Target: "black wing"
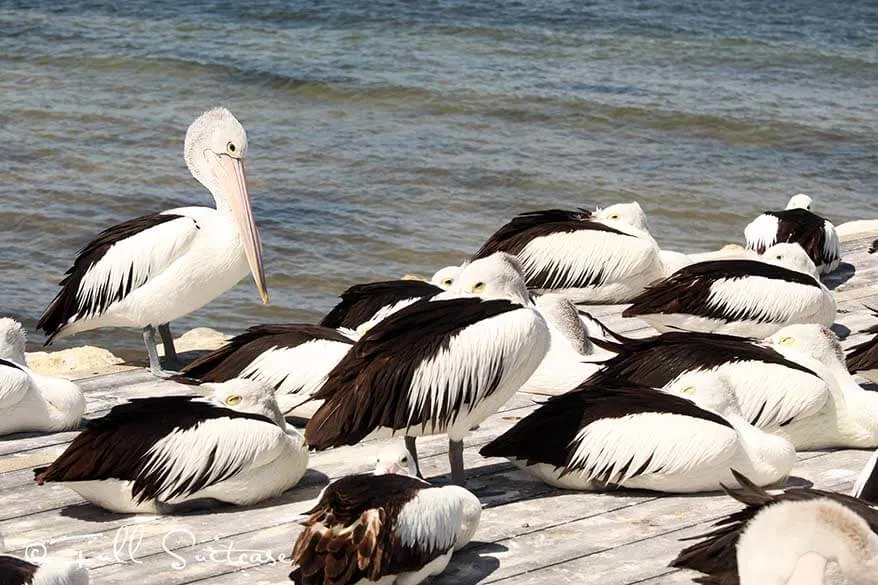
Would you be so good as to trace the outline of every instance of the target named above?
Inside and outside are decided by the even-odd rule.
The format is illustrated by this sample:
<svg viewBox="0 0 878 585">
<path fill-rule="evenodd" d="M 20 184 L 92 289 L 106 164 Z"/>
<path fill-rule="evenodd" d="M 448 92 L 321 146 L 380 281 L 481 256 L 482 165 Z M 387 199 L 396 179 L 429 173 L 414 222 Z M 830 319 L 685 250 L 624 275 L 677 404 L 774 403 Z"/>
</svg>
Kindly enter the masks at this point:
<svg viewBox="0 0 878 585">
<path fill-rule="evenodd" d="M 655 388 L 662 388 L 684 372 L 697 369 L 710 370 L 726 363 L 753 361 L 779 365 L 813 375 L 818 376 L 803 366 L 788 360 L 772 349 L 741 337 L 718 334 L 691 332 L 672 332 L 642 339 L 625 339 L 623 343 L 614 343 L 596 339 L 591 340 L 596 344 L 618 354 L 604 363 L 604 367 L 584 382 L 581 386 L 601 385 L 620 379 Z"/>
<path fill-rule="evenodd" d="M 801 246 L 816 265 L 828 264 L 838 259 L 827 254 L 825 249 L 826 237 L 826 220 L 806 209 L 796 208 L 787 210 L 766 212 L 766 215 L 775 216 L 778 220 L 777 233 L 775 243 L 797 243 Z M 760 254 L 765 251 L 765 247 L 759 246 L 755 249 Z"/>
<path fill-rule="evenodd" d="M 408 394 L 415 372 L 422 362 L 448 347 L 450 340 L 463 329 L 482 320 L 519 309 L 521 305 L 502 300 L 487 301 L 477 298 L 458 298 L 440 301 L 419 301 L 385 319 L 365 334 L 333 369 L 322 387 L 312 398 L 326 401 L 309 421 L 305 433 L 307 443 L 317 450 L 344 444 L 355 444 L 378 427 L 400 429 L 450 417 L 457 411 L 468 392 L 458 392 L 458 403 L 442 405 L 440 412 L 432 412 L 430 405 L 425 405 L 415 416 L 408 411 Z M 501 367 L 493 384 L 498 384 Z"/>
<path fill-rule="evenodd" d="M 117 285 L 106 289 L 94 299 L 82 299 L 78 293 L 83 278 L 90 269 L 101 260 L 111 247 L 126 239 L 151 228 L 184 217 L 180 215 L 168 214 L 153 214 L 135 218 L 106 229 L 80 251 L 71 268 L 66 272 L 66 276 L 60 283 L 61 289 L 39 320 L 36 328 L 45 332 L 48 337 L 47 343 L 51 342 L 53 338 L 70 319 L 83 313 L 98 314 L 102 312 L 112 303 L 125 297 L 136 285 L 134 275 L 130 274 Z"/>
<path fill-rule="evenodd" d="M 629 317 L 650 314 L 665 314 L 680 313 L 722 320 L 729 322 L 748 319 L 762 322 L 768 320 L 764 314 L 742 307 L 737 309 L 710 305 L 707 301 L 710 297 L 712 283 L 727 279 L 733 280 L 755 276 L 820 288 L 819 282 L 807 274 L 757 260 L 738 259 L 703 262 L 684 267 L 665 279 L 650 286 L 632 301 L 632 305 L 624 310 L 622 316 Z"/>
<path fill-rule="evenodd" d="M 433 284 L 416 280 L 393 280 L 356 285 L 349 288 L 341 296 L 341 301 L 321 320 L 320 325 L 325 327 L 334 328 L 344 327 L 354 329 L 361 324 L 367 322 L 382 308 L 408 299 L 425 298 L 431 298 L 443 290 Z"/>
<path fill-rule="evenodd" d="M 224 382 L 239 376 L 242 371 L 263 353 L 274 348 L 292 348 L 317 339 L 334 341 L 353 345 L 353 341 L 332 328 L 306 324 L 280 324 L 276 325 L 258 325 L 250 328 L 244 333 L 233 338 L 220 348 L 196 360 L 184 367 L 180 375 L 175 377 L 175 381 L 186 382 L 193 379 L 205 382 Z"/>
<path fill-rule="evenodd" d="M 698 407 L 691 401 L 650 388 L 626 383 L 610 384 L 575 390 L 553 397 L 502 435 L 480 449 L 480 454 L 486 457 L 505 457 L 525 460 L 527 464 L 542 463 L 569 470 L 574 450 L 570 448 L 579 432 L 593 422 L 604 419 L 619 418 L 629 415 L 652 412 L 678 414 L 702 419 L 728 427 L 732 426 L 722 417 Z"/>
<path fill-rule="evenodd" d="M 264 416 L 234 411 L 185 395 L 134 399 L 127 403 L 113 407 L 107 415 L 88 423 L 85 429 L 49 467 L 35 470 L 36 483 L 114 479 L 135 481 L 132 494 L 142 501 L 155 497 L 161 487 L 162 479 L 160 469 L 145 473 L 149 452 L 154 445 L 174 431 L 185 431 L 208 419 L 221 418 L 247 418 L 276 424 Z"/>
</svg>

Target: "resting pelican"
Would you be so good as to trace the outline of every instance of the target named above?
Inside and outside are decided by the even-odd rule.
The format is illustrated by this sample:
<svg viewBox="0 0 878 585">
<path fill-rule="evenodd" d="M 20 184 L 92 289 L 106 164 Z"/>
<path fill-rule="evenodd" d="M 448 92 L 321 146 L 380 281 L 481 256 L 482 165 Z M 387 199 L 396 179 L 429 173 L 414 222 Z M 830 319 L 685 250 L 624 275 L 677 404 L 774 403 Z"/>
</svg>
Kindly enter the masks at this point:
<svg viewBox="0 0 878 585">
<path fill-rule="evenodd" d="M 168 323 L 203 306 L 239 282 L 250 269 L 264 304 L 269 299 L 265 281 L 260 238 L 253 218 L 245 179 L 244 160 L 248 149 L 245 129 L 227 109 L 217 108 L 206 112 L 193 122 L 185 135 L 184 156 L 190 172 L 214 197 L 217 208 L 185 207 L 136 218 L 109 228 L 83 248 L 61 283 L 61 289 L 37 324 L 48 336 L 47 343 L 80 332 L 103 327 L 142 327 L 151 371 L 164 377 L 157 354 L 155 330 L 158 326 L 168 360 L 176 363 L 176 354 Z"/>
</svg>

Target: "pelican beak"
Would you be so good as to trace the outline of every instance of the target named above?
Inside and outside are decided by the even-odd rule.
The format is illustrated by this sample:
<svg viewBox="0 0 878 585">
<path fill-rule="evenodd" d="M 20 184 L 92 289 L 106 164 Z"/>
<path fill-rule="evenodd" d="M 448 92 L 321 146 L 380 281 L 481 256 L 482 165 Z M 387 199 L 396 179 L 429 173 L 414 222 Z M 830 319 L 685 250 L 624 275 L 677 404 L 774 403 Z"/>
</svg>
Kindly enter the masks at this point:
<svg viewBox="0 0 878 585">
<path fill-rule="evenodd" d="M 262 252 L 262 246 L 259 234 L 255 224 L 246 183 L 246 178 L 243 160 L 222 153 L 219 157 L 220 164 L 224 171 L 220 177 L 221 187 L 225 193 L 235 221 L 237 225 L 251 273 L 261 297 L 263 304 L 269 304 L 269 296 L 265 280 Z"/>
</svg>

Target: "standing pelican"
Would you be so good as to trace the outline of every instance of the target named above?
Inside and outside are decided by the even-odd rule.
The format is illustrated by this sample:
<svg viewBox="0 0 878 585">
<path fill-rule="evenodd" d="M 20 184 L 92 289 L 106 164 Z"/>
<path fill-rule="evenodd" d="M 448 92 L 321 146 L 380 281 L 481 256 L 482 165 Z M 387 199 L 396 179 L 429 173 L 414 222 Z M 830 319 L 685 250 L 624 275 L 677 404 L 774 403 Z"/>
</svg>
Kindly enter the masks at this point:
<svg viewBox="0 0 878 585">
<path fill-rule="evenodd" d="M 269 299 L 265 281 L 260 240 L 251 209 L 245 177 L 244 160 L 248 149 L 245 129 L 227 109 L 217 108 L 206 112 L 193 122 L 185 135 L 184 156 L 190 172 L 214 196 L 216 208 L 184 207 L 136 218 L 109 228 L 83 248 L 61 282 L 61 289 L 37 324 L 48 336 L 47 344 L 58 338 L 101 327 L 142 327 L 151 370 L 155 375 L 164 376 L 157 353 L 155 331 L 158 326 L 168 360 L 176 363 L 176 353 L 168 323 L 203 306 L 239 282 L 250 269 L 264 304 Z"/>
</svg>

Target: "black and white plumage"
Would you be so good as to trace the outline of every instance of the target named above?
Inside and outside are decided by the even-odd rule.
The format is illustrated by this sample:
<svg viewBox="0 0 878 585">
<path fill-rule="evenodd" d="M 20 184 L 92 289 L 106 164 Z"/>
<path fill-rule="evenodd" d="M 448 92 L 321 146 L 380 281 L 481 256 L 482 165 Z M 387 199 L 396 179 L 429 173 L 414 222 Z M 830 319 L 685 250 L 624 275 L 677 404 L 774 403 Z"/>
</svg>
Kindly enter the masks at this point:
<svg viewBox="0 0 878 585">
<path fill-rule="evenodd" d="M 800 194 L 793 197 L 785 210 L 765 212 L 748 225 L 745 230 L 747 248 L 761 255 L 767 249 L 778 243 L 797 243 L 805 250 L 820 274 L 826 274 L 836 269 L 840 261 L 840 247 L 839 238 L 832 223 L 810 211 L 811 199 L 807 195 Z"/>
<path fill-rule="evenodd" d="M 875 335 L 872 338 L 853 347 L 847 352 L 846 362 L 849 372 L 854 373 L 860 371 L 868 371 L 878 369 L 878 325 L 874 325 L 862 332 Z M 876 317 L 878 317 L 878 312 L 873 311 Z"/>
<path fill-rule="evenodd" d="M 236 284 L 250 271 L 264 302 L 268 302 L 259 236 L 253 217 L 246 185 L 243 161 L 247 151 L 247 138 L 243 127 L 227 109 L 217 108 L 204 113 L 188 128 L 184 149 L 185 160 L 192 175 L 210 191 L 216 201 L 216 209 L 201 207 L 184 207 L 135 218 L 105 230 L 82 249 L 61 283 L 61 289 L 37 324 L 48 336 L 47 343 L 80 332 L 103 327 L 142 327 L 152 372 L 163 376 L 156 351 L 155 328 L 159 326 L 167 357 L 177 359 L 168 323 L 201 307 Z"/>
<path fill-rule="evenodd" d="M 740 489 L 726 490 L 729 495 L 747 506 L 715 523 L 713 531 L 686 540 L 700 540 L 679 553 L 670 566 L 694 570 L 705 574 L 695 580 L 706 585 L 788 585 L 800 559 L 807 551 L 829 556 L 826 537 L 833 538 L 842 533 L 875 546 L 878 529 L 878 511 L 862 500 L 834 492 L 808 488 L 789 488 L 778 494 L 769 494 L 740 473 L 734 472 Z M 873 584 L 878 566 L 873 558 L 867 581 L 848 581 L 848 583 Z M 822 512 L 823 521 L 817 521 L 809 510 Z M 821 584 L 823 579 L 798 581 L 803 584 Z M 768 517 L 762 515 L 773 509 Z"/>
<path fill-rule="evenodd" d="M 39 565 L 17 557 L 6 555 L 0 555 L 0 585 L 89 585 L 89 574 L 87 570 L 81 563 L 57 558 L 46 558 Z"/>
<path fill-rule="evenodd" d="M 689 372 L 710 371 L 721 375 L 734 393 L 742 414 L 748 422 L 759 428 L 780 426 L 815 414 L 825 405 L 829 392 L 826 382 L 816 373 L 782 355 L 772 348 L 755 340 L 726 335 L 694 332 L 671 332 L 637 340 L 614 334 L 618 341 L 612 342 L 595 339 L 595 344 L 617 355 L 604 362 L 603 367 L 584 382 L 582 386 L 600 386 L 616 380 L 624 380 L 655 388 L 662 388 Z"/>
<path fill-rule="evenodd" d="M 294 406 L 318 390 L 322 385 L 328 374 L 343 357 L 354 343 L 351 333 L 316 325 L 300 324 L 279 324 L 275 325 L 258 325 L 233 338 L 220 348 L 194 361 L 183 368 L 179 380 L 193 379 L 205 382 L 224 382 L 237 377 L 258 380 L 274 388 L 281 411 L 286 414 L 301 415 L 299 411 L 287 412 Z"/>
<path fill-rule="evenodd" d="M 74 383 L 65 379 L 37 374 L 27 367 L 25 359 L 25 333 L 21 324 L 10 318 L 0 318 L 0 436 L 13 433 L 33 431 L 42 432 L 54 432 L 74 429 L 78 427 L 86 409 L 86 401 L 80 388 Z"/>
<path fill-rule="evenodd" d="M 454 553 L 469 542 L 477 530 L 481 512 L 479 500 L 466 489 L 456 486 L 435 487 L 417 478 L 393 474 L 361 474 L 342 477 L 325 488 L 316 506 L 312 509 L 294 546 L 292 555 L 294 566 L 289 578 L 297 585 L 348 585 L 372 582 L 391 584 L 417 585 L 427 578 L 443 571 Z"/>
<path fill-rule="evenodd" d="M 344 328 L 363 331 L 362 326 L 368 327 L 419 300 L 431 298 L 444 291 L 439 286 L 419 280 L 392 280 L 356 285 L 349 288 L 341 294 L 341 300 L 321 321 L 319 325 L 330 328 Z"/>
<path fill-rule="evenodd" d="M 632 301 L 632 305 L 623 311 L 623 316 L 641 318 L 661 332 L 675 329 L 719 333 L 761 338 L 772 334 L 785 325 L 796 323 L 815 323 L 828 327 L 835 321 L 836 303 L 832 294 L 818 279 L 812 262 L 798 244 L 778 244 L 768 249 L 759 259 L 734 259 L 710 261 L 693 264 L 652 285 Z"/>
<path fill-rule="evenodd" d="M 795 450 L 788 442 L 753 428 L 738 414 L 732 394 L 717 375 L 709 372 L 696 372 L 683 375 L 665 392 L 624 382 L 579 389 L 552 398 L 505 433 L 481 449 L 480 453 L 487 457 L 504 457 L 551 485 L 568 489 L 593 490 L 623 487 L 682 493 L 715 490 L 723 483 L 734 482 L 730 468 L 744 468 L 753 473 L 763 485 L 773 483 L 785 477 L 796 463 Z"/>
<path fill-rule="evenodd" d="M 634 203 L 615 205 L 599 211 L 552 209 L 521 214 L 495 232 L 472 258 L 483 258 L 497 252 L 504 252 L 517 256 L 522 264 L 528 288 L 542 292 L 549 291 L 561 292 L 575 302 L 626 302 L 641 292 L 650 282 L 667 274 L 660 249 L 645 228 L 645 217 L 639 205 Z"/>
<path fill-rule="evenodd" d="M 295 485 L 305 472 L 308 455 L 301 436 L 285 422 L 277 406 L 271 388 L 251 380 L 237 379 L 210 386 L 214 393 L 211 401 L 185 396 L 175 396 L 137 399 L 115 407 L 104 417 L 91 421 L 86 428 L 50 466 L 35 470 L 37 483 L 61 482 L 91 502 L 112 511 L 127 513 L 171 513 L 206 501 L 249 505 L 275 496 Z"/>
<path fill-rule="evenodd" d="M 549 332 L 545 320 L 531 305 L 517 262 L 508 255 L 498 254 L 471 263 L 461 273 L 453 288 L 442 296 L 412 304 L 375 325 L 351 349 L 330 374 L 325 384 L 312 398 L 326 400 L 307 424 L 305 435 L 307 443 L 317 450 L 358 442 L 374 431 L 383 428 L 411 437 L 441 433 L 449 436 L 452 477 L 456 483 L 463 483 L 462 440 L 469 430 L 500 408 L 531 375 L 545 355 L 549 345 Z"/>
</svg>

